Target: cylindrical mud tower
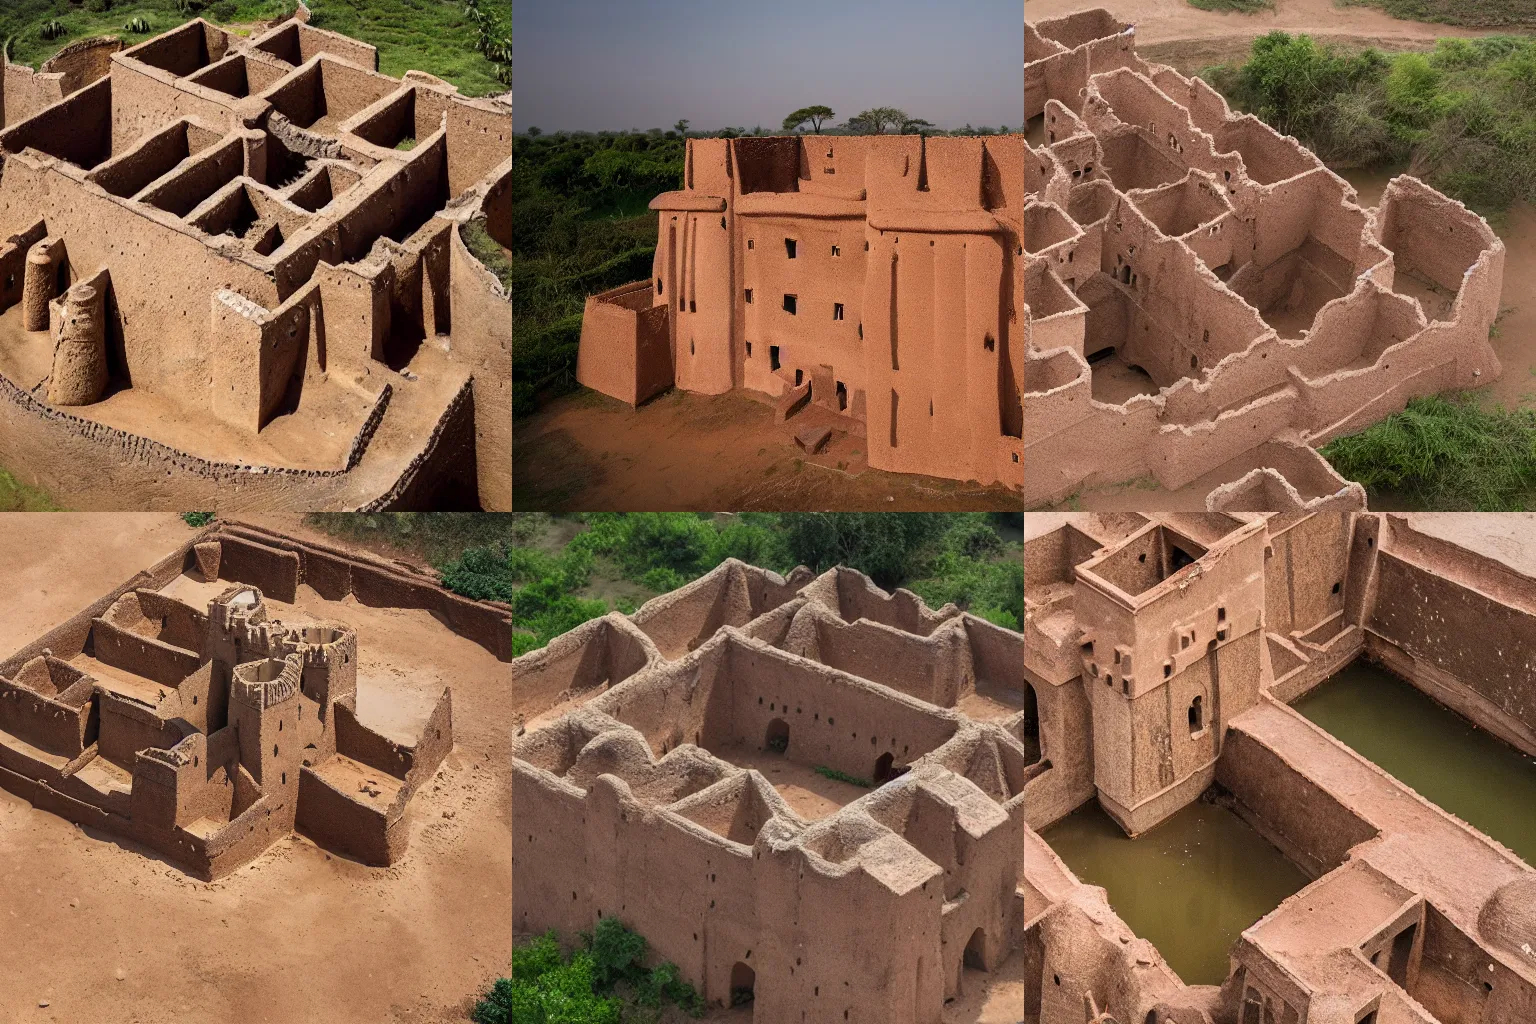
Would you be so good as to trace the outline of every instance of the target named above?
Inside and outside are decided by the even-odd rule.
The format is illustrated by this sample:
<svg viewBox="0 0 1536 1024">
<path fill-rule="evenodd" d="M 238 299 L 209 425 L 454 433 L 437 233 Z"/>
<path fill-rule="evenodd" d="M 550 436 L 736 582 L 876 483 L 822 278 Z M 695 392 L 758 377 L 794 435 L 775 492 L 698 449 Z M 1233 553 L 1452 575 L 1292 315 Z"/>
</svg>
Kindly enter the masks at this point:
<svg viewBox="0 0 1536 1024">
<path fill-rule="evenodd" d="M 35 244 L 28 253 L 24 271 L 22 303 L 24 329 L 31 331 L 46 330 L 49 326 L 49 305 L 56 293 L 59 265 L 64 255 L 63 239 L 56 237 L 47 237 Z"/>
<path fill-rule="evenodd" d="M 54 405 L 85 405 L 99 401 L 107 387 L 106 330 L 105 297 L 102 290 L 93 284 L 81 283 L 70 289 L 64 297 L 60 326 L 55 343 L 53 369 L 48 392 L 49 402 Z"/>
</svg>

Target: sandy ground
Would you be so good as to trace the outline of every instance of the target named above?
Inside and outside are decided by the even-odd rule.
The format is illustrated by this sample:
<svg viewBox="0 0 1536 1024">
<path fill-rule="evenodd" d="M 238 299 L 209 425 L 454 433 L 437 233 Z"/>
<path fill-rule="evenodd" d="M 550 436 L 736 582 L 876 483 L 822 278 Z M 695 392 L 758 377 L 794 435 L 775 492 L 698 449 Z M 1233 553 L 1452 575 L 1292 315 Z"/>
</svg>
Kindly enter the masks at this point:
<svg viewBox="0 0 1536 1024">
<path fill-rule="evenodd" d="M 1339 7 L 1331 0 L 1275 0 L 1274 10 L 1249 15 L 1226 12 L 1209 12 L 1191 6 L 1186 0 L 1028 0 L 1028 19 L 1035 22 L 1101 6 L 1136 26 L 1138 52 L 1147 59 L 1173 65 L 1186 73 L 1243 55 L 1254 38 L 1274 30 L 1309 33 L 1318 38 L 1346 45 L 1373 46 L 1390 51 L 1431 46 L 1436 37 L 1493 34 L 1496 30 L 1480 30 L 1399 20 L 1376 8 L 1359 6 Z"/>
<path fill-rule="evenodd" d="M 810 406 L 783 423 L 775 423 L 773 409 L 739 391 L 713 397 L 673 390 L 636 409 L 589 390 L 561 397 L 517 423 L 514 453 L 514 504 L 520 510 L 561 511 L 634 510 L 1011 510 L 1019 508 L 1018 498 L 1004 488 L 868 469 L 865 439 L 838 428 L 821 452 L 809 457 L 794 443 L 794 434 L 809 425 L 846 426 L 847 421 Z"/>
<path fill-rule="evenodd" d="M 223 1021 L 238 1023 L 314 1021 L 421 1024 L 464 1021 L 478 993 L 507 968 L 510 956 L 510 786 L 504 751 L 511 719 L 504 709 L 508 668 L 477 645 L 450 633 L 424 611 L 361 608 L 354 600 L 327 602 L 301 587 L 298 612 L 278 606 L 291 617 L 328 616 L 354 623 L 360 634 L 360 685 L 392 690 L 405 702 L 447 684 L 454 688 L 455 747 L 441 771 L 412 801 L 410 847 L 403 862 L 387 869 L 366 867 L 294 836 L 220 882 L 203 884 L 132 844 L 33 809 L 25 801 L 0 790 L 0 1021 L 9 1023 L 98 1021 L 108 1024 Z M 64 619 L 185 539 L 189 529 L 174 516 L 60 515 L 5 516 L 0 528 L 0 648 L 7 653 L 50 624 Z"/>
</svg>

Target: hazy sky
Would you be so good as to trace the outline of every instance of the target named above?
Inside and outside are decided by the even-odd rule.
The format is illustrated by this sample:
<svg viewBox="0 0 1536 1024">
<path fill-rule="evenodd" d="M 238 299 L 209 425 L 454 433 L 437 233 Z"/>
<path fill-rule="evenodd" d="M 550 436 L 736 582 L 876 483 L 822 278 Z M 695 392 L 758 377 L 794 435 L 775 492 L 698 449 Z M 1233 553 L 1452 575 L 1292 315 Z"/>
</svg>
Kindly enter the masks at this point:
<svg viewBox="0 0 1536 1024">
<path fill-rule="evenodd" d="M 822 103 L 835 109 L 838 122 L 870 106 L 895 106 L 947 129 L 969 124 L 1018 127 L 1022 120 L 1023 15 L 1020 0 L 518 0 L 514 5 L 514 119 L 519 132 L 532 124 L 546 131 L 667 128 L 683 117 L 697 130 L 759 125 L 777 131 L 786 113 L 803 106 Z"/>
</svg>

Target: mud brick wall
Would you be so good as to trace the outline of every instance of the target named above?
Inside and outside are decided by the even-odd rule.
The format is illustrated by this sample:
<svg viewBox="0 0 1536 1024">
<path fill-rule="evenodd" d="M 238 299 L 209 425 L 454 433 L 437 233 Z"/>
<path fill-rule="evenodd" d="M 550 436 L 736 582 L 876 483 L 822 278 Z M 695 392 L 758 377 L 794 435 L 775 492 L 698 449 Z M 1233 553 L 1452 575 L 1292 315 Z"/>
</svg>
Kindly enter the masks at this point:
<svg viewBox="0 0 1536 1024">
<path fill-rule="evenodd" d="M 198 669 L 201 660 L 197 654 L 153 638 L 141 636 L 101 619 L 94 623 L 91 635 L 92 656 L 105 663 L 173 688 Z"/>
<path fill-rule="evenodd" d="M 97 701 L 100 713 L 100 731 L 98 735 L 98 754 L 128 771 L 133 771 L 136 752 L 150 747 L 170 749 L 183 738 L 179 730 L 157 717 L 154 711 L 138 703 L 98 688 Z"/>
<path fill-rule="evenodd" d="M 824 765 L 863 778 L 872 778 L 877 757 L 889 751 L 897 764 L 906 764 L 933 750 L 955 734 L 957 719 L 908 699 L 899 701 L 858 685 L 827 687 L 825 679 L 835 671 L 752 646 L 731 644 L 725 681 L 717 677 L 713 685 L 723 691 L 711 694 L 704 730 L 704 745 L 739 742 L 763 749 L 769 723 L 782 718 L 791 730 L 786 758 L 809 766 Z"/>
<path fill-rule="evenodd" d="M 1437 670 L 1514 720 L 1528 733 L 1536 733 L 1536 693 L 1529 684 L 1536 667 L 1536 615 L 1516 604 L 1500 601 L 1464 582 L 1448 578 L 1425 566 L 1404 560 L 1388 549 L 1379 553 L 1376 601 L 1367 626 L 1418 662 Z M 1483 714 L 1469 712 L 1475 721 L 1487 717 Z"/>
<path fill-rule="evenodd" d="M 93 718 L 94 707 L 89 703 L 80 708 L 71 707 L 37 693 L 7 679 L 0 678 L 0 728 L 49 753 L 72 759 L 84 751 L 83 741 Z"/>
<path fill-rule="evenodd" d="M 354 712 L 344 705 L 338 704 L 334 706 L 337 749 L 338 753 L 402 780 L 406 778 L 413 764 L 413 752 L 409 746 L 396 743 L 370 729 L 358 721 Z"/>
<path fill-rule="evenodd" d="M 367 864 L 383 866 L 397 859 L 404 846 L 405 832 L 403 825 L 398 832 L 390 829 L 384 813 L 374 808 L 360 804 L 335 789 L 307 768 L 300 770 L 298 829 L 327 848 L 341 851 Z"/>
<path fill-rule="evenodd" d="M 220 579 L 255 585 L 267 596 L 279 601 L 290 603 L 295 600 L 300 576 L 298 555 L 290 551 L 284 551 L 255 542 L 221 535 Z"/>
<path fill-rule="evenodd" d="M 1237 728 L 1228 731 L 1217 766 L 1217 781 L 1238 799 L 1237 812 L 1315 879 L 1341 865 L 1352 847 L 1376 836 L 1378 830 L 1351 811 L 1295 767 L 1283 761 L 1277 753 Z"/>
</svg>

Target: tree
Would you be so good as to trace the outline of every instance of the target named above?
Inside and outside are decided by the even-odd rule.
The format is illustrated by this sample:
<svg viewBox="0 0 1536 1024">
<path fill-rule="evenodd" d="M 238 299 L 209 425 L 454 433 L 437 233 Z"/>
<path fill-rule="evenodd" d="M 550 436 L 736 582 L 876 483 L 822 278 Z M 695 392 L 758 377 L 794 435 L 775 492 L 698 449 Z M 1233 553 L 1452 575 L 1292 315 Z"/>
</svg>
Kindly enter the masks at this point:
<svg viewBox="0 0 1536 1024">
<path fill-rule="evenodd" d="M 824 105 L 815 105 L 797 109 L 784 118 L 782 128 L 787 131 L 794 131 L 802 127 L 806 122 L 810 122 L 813 133 L 819 134 L 823 122 L 831 119 L 836 115 L 832 109 Z"/>
<path fill-rule="evenodd" d="M 863 111 L 849 119 L 843 127 L 856 134 L 884 134 L 889 130 L 899 129 L 909 118 L 903 110 L 891 107 L 878 107 Z"/>
<path fill-rule="evenodd" d="M 900 134 L 914 134 L 923 135 L 932 134 L 936 126 L 922 118 L 908 118 L 901 123 Z"/>
<path fill-rule="evenodd" d="M 681 136 L 686 137 L 689 124 L 689 119 L 679 119 L 674 125 L 674 130 Z"/>
<path fill-rule="evenodd" d="M 537 137 L 541 134 L 541 130 L 536 126 L 530 126 L 527 130 L 526 134 L 530 137 Z"/>
</svg>

